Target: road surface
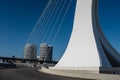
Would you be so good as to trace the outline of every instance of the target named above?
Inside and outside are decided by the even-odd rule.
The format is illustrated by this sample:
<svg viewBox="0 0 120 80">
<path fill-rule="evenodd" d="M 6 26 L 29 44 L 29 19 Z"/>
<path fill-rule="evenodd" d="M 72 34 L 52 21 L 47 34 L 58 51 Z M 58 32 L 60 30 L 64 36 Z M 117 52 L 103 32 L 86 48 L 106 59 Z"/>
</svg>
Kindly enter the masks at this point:
<svg viewBox="0 0 120 80">
<path fill-rule="evenodd" d="M 64 77 L 52 75 L 39 72 L 35 69 L 31 68 L 18 68 L 14 69 L 0 69 L 0 80 L 88 80 L 86 79 L 80 79 L 76 78 Z"/>
</svg>

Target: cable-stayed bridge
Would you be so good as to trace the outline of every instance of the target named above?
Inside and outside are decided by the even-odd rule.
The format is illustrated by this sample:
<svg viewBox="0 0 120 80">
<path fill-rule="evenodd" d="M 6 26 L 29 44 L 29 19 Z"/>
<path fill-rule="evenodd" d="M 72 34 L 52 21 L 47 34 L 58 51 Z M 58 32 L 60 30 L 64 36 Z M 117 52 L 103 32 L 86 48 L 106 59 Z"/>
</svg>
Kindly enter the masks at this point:
<svg viewBox="0 0 120 80">
<path fill-rule="evenodd" d="M 59 47 L 59 49 L 57 52 L 59 52 L 60 49 L 61 51 L 61 46 L 60 48 L 59 45 L 64 44 L 63 49 L 65 50 L 63 51 L 64 55 L 63 56 L 55 67 L 50 69 L 62 69 L 77 70 L 75 69 L 84 70 L 94 70 L 99 72 L 101 69 L 104 70 L 106 70 L 104 68 L 108 67 L 106 68 L 120 67 L 120 61 L 119 57 L 120 57 L 119 53 L 112 47 L 104 35 L 102 31 L 99 23 L 98 12 L 98 0 L 88 0 L 90 1 L 84 0 L 49 0 L 49 1 L 46 7 L 40 17 L 33 30 L 29 36 L 25 44 L 36 44 L 39 48 L 40 43 L 46 43 L 50 44 L 54 46 L 54 48 Z M 68 19 L 71 21 L 67 22 L 66 23 L 66 19 Z M 72 25 L 70 26 L 66 26 L 66 24 Z M 71 16 L 69 16 L 70 14 L 71 12 Z M 68 17 L 70 18 L 65 18 Z M 74 55 L 74 59 L 73 57 Z"/>
</svg>

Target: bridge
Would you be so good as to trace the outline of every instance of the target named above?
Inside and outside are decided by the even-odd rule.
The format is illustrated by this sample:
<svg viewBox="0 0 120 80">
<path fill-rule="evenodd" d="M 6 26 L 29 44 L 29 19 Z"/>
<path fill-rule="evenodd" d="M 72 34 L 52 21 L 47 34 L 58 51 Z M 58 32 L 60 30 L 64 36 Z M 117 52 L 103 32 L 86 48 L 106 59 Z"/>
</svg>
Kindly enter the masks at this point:
<svg viewBox="0 0 120 80">
<path fill-rule="evenodd" d="M 65 49 L 63 53 L 64 53 L 62 57 L 58 63 L 53 67 L 50 67 L 46 69 L 42 69 L 46 71 L 43 72 L 54 74 L 61 74 L 58 72 L 63 71 L 64 73 L 67 72 L 77 72 L 78 70 L 78 73 L 82 71 L 82 72 L 89 73 L 115 73 L 120 73 L 120 55 L 112 46 L 108 41 L 104 35 L 104 33 L 103 33 L 99 22 L 98 13 L 98 0 L 53 0 L 49 0 L 49 1 L 46 7 L 35 26 L 33 30 L 26 41 L 26 43 L 35 44 L 39 45 L 41 43 L 48 43 L 54 46 L 54 45 L 59 43 L 62 40 L 63 40 L 65 45 L 64 48 Z M 69 36 L 67 38 L 65 41 L 62 37 L 64 35 L 58 34 L 63 32 L 65 28 L 68 29 L 69 27 L 64 25 L 64 27 L 62 27 L 65 22 L 64 23 L 65 18 L 70 11 L 71 9 L 73 13 L 72 15 L 73 19 L 70 20 L 72 26 L 71 29 L 71 33 L 70 31 L 68 35 L 66 30 L 66 32 L 63 33 Z M 42 61 L 35 59 L 12 58 L 9 57 L 0 57 L 0 59 L 7 60 L 19 60 L 24 62 L 27 61 L 33 61 L 43 63 L 44 61 Z M 57 43 L 57 38 L 59 39 Z M 45 61 L 47 62 L 49 62 L 50 61 Z M 61 75 L 63 75 L 62 72 Z"/>
<path fill-rule="evenodd" d="M 50 44 L 54 46 L 54 49 L 56 49 L 56 46 L 60 41 L 64 43 L 65 45 L 61 48 L 64 48 L 64 53 L 62 57 L 58 63 L 54 68 L 55 69 L 66 69 L 66 68 L 71 70 L 78 69 L 78 68 L 81 70 L 95 70 L 99 72 L 102 67 L 103 69 L 107 67 L 109 68 L 116 67 L 120 67 L 120 54 L 113 48 L 104 35 L 104 33 L 103 33 L 99 22 L 98 13 L 98 0 L 88 0 L 90 1 L 84 0 L 50 0 L 44 10 L 37 22 L 34 28 L 26 41 L 25 45 L 26 44 L 30 43 L 31 44 L 35 44 L 39 47 L 40 43 L 46 43 Z M 14 58 L 2 57 L 5 59 L 13 60 L 30 61 L 42 62 L 42 61 L 34 59 L 30 59 Z M 69 18 L 71 27 L 65 26 L 65 20 L 68 15 L 70 12 L 74 13 L 70 16 L 73 18 Z M 63 37 L 66 33 L 68 35 L 65 40 Z M 70 29 L 70 31 L 68 34 L 67 29 L 71 28 Z M 74 55 L 74 59 L 72 58 Z M 64 34 L 59 34 L 62 33 Z"/>
<path fill-rule="evenodd" d="M 15 63 L 16 62 L 22 63 L 31 62 L 37 62 L 42 64 L 45 63 L 49 63 L 56 64 L 58 62 L 56 61 L 46 61 L 35 59 L 27 59 L 21 58 L 17 58 L 13 57 L 15 58 L 11 57 L 0 57 L 0 61 L 1 59 L 4 63 L 5 62 L 11 61 Z"/>
</svg>

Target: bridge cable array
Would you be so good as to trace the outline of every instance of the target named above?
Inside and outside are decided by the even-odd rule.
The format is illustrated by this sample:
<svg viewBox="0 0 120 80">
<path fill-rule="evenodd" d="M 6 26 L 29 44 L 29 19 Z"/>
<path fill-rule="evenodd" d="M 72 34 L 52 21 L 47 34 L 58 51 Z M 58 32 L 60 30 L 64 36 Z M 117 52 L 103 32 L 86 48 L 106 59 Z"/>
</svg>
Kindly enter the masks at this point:
<svg viewBox="0 0 120 80">
<path fill-rule="evenodd" d="M 29 43 L 33 42 L 33 40 L 37 33 L 38 34 L 38 30 L 42 30 L 42 27 L 40 27 L 40 24 L 45 20 L 45 14 L 48 12 L 48 9 L 52 3 L 53 0 L 49 0 L 49 1 L 46 7 L 45 8 L 40 17 L 38 20 L 34 28 L 34 27 L 27 40 L 27 38 L 26 44 Z M 41 28 L 41 29 L 40 28 Z M 36 31 L 37 30 L 37 31 Z"/>
<path fill-rule="evenodd" d="M 28 39 L 27 39 L 25 44 L 35 44 L 39 46 L 40 43 L 48 43 L 52 45 L 54 45 L 55 42 L 60 33 L 62 33 L 62 31 L 60 30 L 64 21 L 65 18 L 69 10 L 73 0 L 49 0 L 48 4 L 47 5 L 41 15 L 32 31 L 29 36 Z M 68 43 L 66 39 L 65 45 L 66 44 Z"/>
</svg>

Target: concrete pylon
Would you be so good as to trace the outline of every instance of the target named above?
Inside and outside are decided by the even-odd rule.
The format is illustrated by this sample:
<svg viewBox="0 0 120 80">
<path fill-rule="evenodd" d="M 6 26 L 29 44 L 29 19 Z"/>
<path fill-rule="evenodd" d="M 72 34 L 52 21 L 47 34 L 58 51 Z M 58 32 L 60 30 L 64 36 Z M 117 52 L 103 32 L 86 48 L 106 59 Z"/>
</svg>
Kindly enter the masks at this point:
<svg viewBox="0 0 120 80">
<path fill-rule="evenodd" d="M 67 47 L 65 51 L 65 52 L 60 60 L 56 65 L 54 68 L 55 69 L 79 70 L 100 70 L 100 68 L 105 68 L 120 67 L 120 55 L 109 43 L 102 32 L 99 24 L 97 10 L 98 12 L 98 0 L 77 0 L 75 15 L 73 28 L 71 36 Z"/>
</svg>

